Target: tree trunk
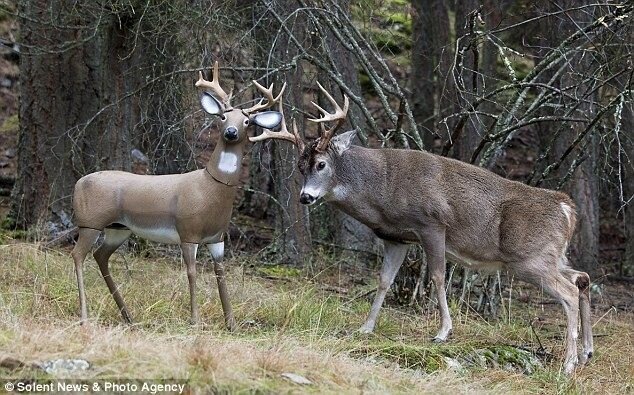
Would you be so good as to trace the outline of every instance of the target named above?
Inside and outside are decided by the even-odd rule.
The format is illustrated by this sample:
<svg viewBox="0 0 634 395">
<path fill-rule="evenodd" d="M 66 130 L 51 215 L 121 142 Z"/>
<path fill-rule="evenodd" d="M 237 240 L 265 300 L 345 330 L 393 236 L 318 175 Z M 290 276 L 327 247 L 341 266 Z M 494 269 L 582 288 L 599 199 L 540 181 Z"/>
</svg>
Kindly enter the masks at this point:
<svg viewBox="0 0 634 395">
<path fill-rule="evenodd" d="M 141 124 L 135 128 L 135 136 L 142 136 L 136 142 L 149 158 L 150 174 L 168 174 L 181 173 L 195 168 L 192 154 L 183 131 L 183 120 L 185 116 L 182 99 L 184 84 L 173 72 L 178 69 L 182 61 L 178 51 L 184 44 L 179 35 L 180 23 L 178 11 L 170 2 L 158 2 L 152 9 L 152 15 L 144 17 L 136 23 L 142 25 L 134 30 L 149 31 L 156 30 L 146 38 L 142 36 L 136 38 L 128 31 L 127 51 L 133 51 L 129 73 L 137 79 L 136 84 L 128 87 L 134 89 L 143 88 L 138 102 L 141 113 Z M 144 85 L 149 75 L 157 78 L 150 84 Z M 162 26 L 158 29 L 151 25 L 159 20 Z M 190 84 L 192 76 L 186 76 Z M 137 49 L 129 47 L 136 45 Z"/>
<path fill-rule="evenodd" d="M 253 189 L 270 185 L 271 195 L 275 200 L 273 212 L 277 238 L 277 255 L 280 261 L 296 264 L 302 264 L 311 249 L 310 223 L 307 207 L 298 202 L 303 180 L 297 168 L 297 147 L 284 141 L 271 141 L 262 145 L 262 151 L 270 149 L 270 165 L 271 183 L 267 181 L 268 175 L 256 170 L 250 172 L 257 177 L 252 181 Z M 296 0 L 284 0 L 279 2 L 263 4 L 259 2 L 252 3 L 254 15 L 258 15 L 256 28 L 256 36 L 261 63 L 273 69 L 284 64 L 300 52 L 285 29 L 288 29 L 299 42 L 304 42 L 306 22 L 305 16 L 300 13 L 289 19 L 286 18 L 299 7 Z M 293 118 L 297 119 L 300 132 L 305 130 L 304 119 L 296 116 L 291 110 L 305 108 L 303 101 L 303 83 L 302 78 L 304 71 L 301 62 L 298 62 L 297 67 L 277 75 L 276 86 L 280 87 L 286 81 L 287 87 L 284 96 L 286 123 L 290 129 Z M 275 14 L 286 21 L 282 30 Z M 250 205 L 258 206 L 258 201 L 252 194 Z M 266 86 L 274 81 L 264 80 Z M 262 153 L 262 157 L 267 158 L 268 153 Z"/>
<path fill-rule="evenodd" d="M 311 239 L 308 206 L 302 205 L 299 201 L 300 192 L 302 187 L 302 178 L 297 168 L 297 150 L 294 145 L 281 141 L 274 141 L 272 158 L 274 163 L 273 169 L 274 189 L 274 196 L 281 206 L 277 206 L 277 212 L 275 224 L 280 238 L 280 255 L 289 259 L 292 263 L 297 265 L 302 264 L 311 250 Z M 293 88 L 292 95 L 287 95 L 287 103 L 296 108 L 302 108 L 303 94 L 301 77 L 303 73 L 301 65 L 296 70 L 285 73 L 284 81 Z M 298 126 L 303 129 L 301 121 Z"/>
<path fill-rule="evenodd" d="M 12 217 L 18 227 L 25 228 L 34 225 L 44 226 L 46 234 L 71 226 L 71 197 L 75 181 L 91 171 L 110 168 L 129 169 L 129 129 L 122 114 L 111 110 L 93 119 L 94 115 L 105 106 L 112 103 L 122 85 L 121 75 L 112 74 L 119 68 L 110 50 L 119 51 L 120 47 L 109 48 L 119 44 L 116 30 L 107 25 L 117 21 L 107 14 L 100 22 L 97 15 L 82 14 L 81 9 L 63 1 L 26 1 L 19 3 L 19 12 L 25 16 L 21 26 L 22 50 L 20 68 L 21 101 L 20 106 L 20 131 L 18 151 L 18 178 L 13 195 Z M 89 25 L 86 29 L 72 28 L 79 25 Z"/>
<path fill-rule="evenodd" d="M 453 86 L 454 112 L 466 111 L 473 100 L 473 94 L 478 92 L 480 76 L 478 76 L 479 71 L 480 54 L 477 48 L 472 45 L 468 47 L 471 39 L 468 35 L 470 31 L 471 13 L 478 9 L 478 1 L 473 0 L 456 1 L 455 10 L 455 23 L 456 39 L 459 40 L 457 57 L 462 66 L 458 65 L 452 74 L 458 86 Z M 469 161 L 482 133 L 482 128 L 476 116 L 470 116 L 458 137 L 450 137 L 455 127 L 455 122 L 449 122 L 449 131 L 444 137 L 446 144 L 449 139 L 453 139 L 453 152 L 451 156 L 462 161 Z"/>
<path fill-rule="evenodd" d="M 446 0 L 433 0 L 429 1 L 412 0 L 413 10 L 412 17 L 413 29 L 412 34 L 413 44 L 411 58 L 411 96 L 412 108 L 415 120 L 424 135 L 425 148 L 431 152 L 435 152 L 435 140 L 438 135 L 437 118 L 445 99 L 448 94 L 447 87 L 449 66 L 451 59 L 452 48 L 449 44 L 449 18 Z"/>
<path fill-rule="evenodd" d="M 576 171 L 568 186 L 567 190 L 577 205 L 577 228 L 572 240 L 570 252 L 572 257 L 571 261 L 576 268 L 592 275 L 598 274 L 599 240 L 599 179 L 597 166 L 598 156 L 598 139 L 594 136 L 590 136 L 591 142 L 586 149 L 586 158 L 581 166 Z M 582 131 L 578 128 L 577 132 Z"/>
<path fill-rule="evenodd" d="M 20 68 L 21 90 L 19 147 L 18 152 L 18 178 L 13 195 L 12 217 L 18 227 L 43 226 L 46 234 L 71 226 L 71 198 L 76 180 L 91 172 L 110 169 L 131 170 L 130 152 L 136 145 L 146 149 L 159 172 L 173 172 L 181 170 L 189 157 L 181 129 L 177 123 L 181 119 L 179 87 L 170 78 L 161 76 L 174 68 L 177 47 L 171 35 L 176 24 L 161 23 L 160 33 L 150 34 L 147 29 L 151 24 L 129 10 L 117 11 L 91 3 L 80 5 L 59 1 L 20 1 L 20 13 L 25 16 L 21 26 L 23 48 Z M 161 6 L 151 6 L 143 16 L 154 23 L 159 17 L 168 18 Z M 161 147 L 161 157 L 155 156 L 151 147 Z M 156 85 L 147 84 L 148 79 L 159 81 Z M 180 140 L 175 144 L 172 135 L 178 135 Z"/>
</svg>

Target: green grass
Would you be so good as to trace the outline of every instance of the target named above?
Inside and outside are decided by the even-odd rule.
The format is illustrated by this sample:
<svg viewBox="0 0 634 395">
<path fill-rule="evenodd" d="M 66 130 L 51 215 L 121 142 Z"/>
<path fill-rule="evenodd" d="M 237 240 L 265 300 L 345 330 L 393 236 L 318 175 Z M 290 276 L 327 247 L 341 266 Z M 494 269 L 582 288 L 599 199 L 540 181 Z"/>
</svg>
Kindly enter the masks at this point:
<svg viewBox="0 0 634 395">
<path fill-rule="evenodd" d="M 311 268 L 317 277 L 298 269 L 281 266 L 259 266 L 246 270 L 255 257 L 240 257 L 228 262 L 230 291 L 239 329 L 233 333 L 226 332 L 212 269 L 200 266 L 197 296 L 202 324 L 194 328 L 189 325 L 189 298 L 185 270 L 179 259 L 158 254 L 115 254 L 111 261 L 112 272 L 136 323 L 126 327 L 92 259 L 87 259 L 85 273 L 91 323 L 78 326 L 78 301 L 73 266 L 67 251 L 43 250 L 36 244 L 0 245 L 0 356 L 10 356 L 29 363 L 59 358 L 83 358 L 92 363 L 84 378 L 123 378 L 184 379 L 191 388 L 203 391 L 281 393 L 297 391 L 336 393 L 420 393 L 597 392 L 620 393 L 632 391 L 632 360 L 630 351 L 632 346 L 632 315 L 595 312 L 597 358 L 569 379 L 560 373 L 563 315 L 558 307 L 544 312 L 539 306 L 516 303 L 512 320 L 486 321 L 471 314 L 464 314 L 453 302 L 454 334 L 450 342 L 436 345 L 430 341 L 439 324 L 436 312 L 385 306 L 374 334 L 365 336 L 356 332 L 368 313 L 371 298 L 356 298 L 371 286 L 350 286 L 345 274 L 332 275 L 333 268 Z M 507 366 L 520 365 L 526 356 L 515 347 L 537 348 L 537 340 L 527 324 L 537 315 L 546 314 L 549 322 L 537 330 L 544 347 L 555 356 L 529 374 Z M 0 368 L 0 378 L 51 378 L 45 374 L 28 370 L 11 371 Z M 303 388 L 279 376 L 286 372 L 300 374 L 314 382 Z M 480 354 L 487 359 L 482 365 L 466 363 Z M 450 365 L 451 359 L 461 362 L 465 369 L 454 370 Z M 327 291 L 333 287 L 348 287 L 346 294 Z M 327 256 L 315 261 L 332 262 Z"/>
</svg>

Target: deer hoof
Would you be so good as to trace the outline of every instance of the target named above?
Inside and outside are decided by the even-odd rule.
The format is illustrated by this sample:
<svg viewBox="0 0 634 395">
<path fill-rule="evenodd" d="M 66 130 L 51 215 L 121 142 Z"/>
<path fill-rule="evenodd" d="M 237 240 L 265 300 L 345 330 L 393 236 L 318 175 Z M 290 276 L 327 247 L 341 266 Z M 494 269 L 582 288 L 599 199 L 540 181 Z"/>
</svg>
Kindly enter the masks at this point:
<svg viewBox="0 0 634 395">
<path fill-rule="evenodd" d="M 127 312 L 126 312 L 122 313 L 122 314 L 124 322 L 128 325 L 132 325 L 133 323 L 133 322 L 130 316 Z"/>
<path fill-rule="evenodd" d="M 579 357 L 579 364 L 581 365 L 585 365 L 592 357 L 592 351 L 588 351 L 581 354 L 581 357 Z"/>
<path fill-rule="evenodd" d="M 575 368 L 575 364 L 566 364 L 565 369 L 564 367 L 564 372 L 566 375 L 570 375 L 574 372 Z"/>
<path fill-rule="evenodd" d="M 235 332 L 237 327 L 237 326 L 234 319 L 232 317 L 231 319 L 226 321 L 226 327 L 229 332 Z"/>
<path fill-rule="evenodd" d="M 587 352 L 583 352 L 579 357 L 579 365 L 581 366 L 587 364 L 590 359 L 592 358 L 593 354 L 592 350 Z"/>
<path fill-rule="evenodd" d="M 452 329 L 451 328 L 447 330 L 441 330 L 432 340 L 432 342 L 437 343 L 443 343 L 447 341 L 449 337 L 452 333 Z"/>
<path fill-rule="evenodd" d="M 575 372 L 575 368 L 579 362 L 579 358 L 575 357 L 566 361 L 564 365 L 564 372 L 566 375 L 570 375 Z"/>
<path fill-rule="evenodd" d="M 364 325 L 360 328 L 359 328 L 358 332 L 362 334 L 369 334 L 373 332 L 373 327 L 371 327 L 367 325 Z"/>
</svg>

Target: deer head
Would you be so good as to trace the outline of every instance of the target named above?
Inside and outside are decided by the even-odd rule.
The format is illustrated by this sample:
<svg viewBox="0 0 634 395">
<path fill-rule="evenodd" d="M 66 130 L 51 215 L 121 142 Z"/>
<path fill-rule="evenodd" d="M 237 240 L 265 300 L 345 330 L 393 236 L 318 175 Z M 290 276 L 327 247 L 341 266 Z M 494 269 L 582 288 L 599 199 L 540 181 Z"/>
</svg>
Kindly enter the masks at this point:
<svg viewBox="0 0 634 395">
<path fill-rule="evenodd" d="M 253 83 L 264 96 L 258 103 L 251 107 L 245 109 L 233 108 L 231 104 L 231 95 L 226 93 L 219 84 L 218 62 L 214 62 L 212 82 L 204 79 L 202 72 L 199 73 L 199 79 L 196 83 L 197 87 L 209 89 L 209 91 L 204 91 L 201 97 L 201 106 L 208 114 L 220 116 L 222 124 L 221 128 L 223 141 L 228 144 L 239 144 L 247 141 L 247 131 L 249 126 L 257 125 L 267 129 L 272 129 L 278 126 L 282 120 L 282 113 L 277 111 L 264 111 L 274 106 L 281 98 L 286 86 L 284 85 L 277 96 L 273 97 L 273 84 L 267 89 L 254 80 Z"/>
<path fill-rule="evenodd" d="M 298 167 L 304 178 L 304 184 L 300 196 L 300 203 L 305 204 L 312 204 L 322 197 L 331 195 L 336 192 L 336 169 L 333 160 L 344 153 L 350 146 L 356 134 L 356 130 L 351 131 L 335 136 L 335 132 L 342 126 L 346 119 L 349 106 L 349 98 L 344 94 L 344 104 L 342 109 L 325 87 L 318 83 L 319 88 L 334 107 L 334 111 L 330 113 L 312 101 L 312 103 L 321 113 L 322 117 L 308 120 L 319 124 L 321 132 L 319 138 L 300 151 L 301 152 Z M 320 126 L 328 122 L 335 122 L 330 128 L 325 130 Z"/>
<path fill-rule="evenodd" d="M 325 88 L 317 82 L 319 88 L 335 109 L 331 114 L 314 102 L 311 103 L 321 112 L 322 117 L 308 120 L 320 124 L 320 138 L 306 145 L 299 135 L 295 122 L 293 122 L 293 135 L 287 131 L 284 119 L 282 122 L 281 131 L 277 133 L 267 130 L 261 135 L 251 139 L 251 141 L 259 141 L 269 139 L 282 139 L 292 142 L 297 146 L 300 156 L 298 164 L 299 169 L 304 178 L 304 183 L 300 197 L 300 202 L 304 204 L 311 204 L 321 197 L 330 195 L 335 190 L 336 182 L 334 160 L 337 155 L 343 154 L 350 146 L 356 134 L 356 130 L 350 131 L 335 137 L 336 132 L 345 122 L 349 106 L 349 98 L 344 94 L 344 103 L 342 108 Z M 324 130 L 321 125 L 328 122 L 335 122 L 330 128 Z M 282 102 L 280 99 L 280 112 L 283 118 Z"/>
</svg>

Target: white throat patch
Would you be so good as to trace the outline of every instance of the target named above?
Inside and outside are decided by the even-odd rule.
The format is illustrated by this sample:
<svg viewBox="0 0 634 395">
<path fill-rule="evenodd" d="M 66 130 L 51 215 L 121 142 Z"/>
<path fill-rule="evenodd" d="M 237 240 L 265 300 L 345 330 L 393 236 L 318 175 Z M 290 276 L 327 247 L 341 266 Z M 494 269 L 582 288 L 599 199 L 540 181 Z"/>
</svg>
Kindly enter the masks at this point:
<svg viewBox="0 0 634 395">
<path fill-rule="evenodd" d="M 238 168 L 238 156 L 233 153 L 224 151 L 220 153 L 220 158 L 219 162 L 218 167 L 222 172 L 231 174 L 236 172 Z"/>
<path fill-rule="evenodd" d="M 338 185 L 333 188 L 333 189 L 331 193 L 333 199 L 336 200 L 344 200 L 348 194 L 348 192 L 344 186 Z"/>
</svg>

